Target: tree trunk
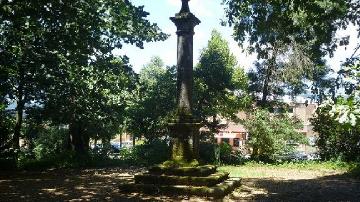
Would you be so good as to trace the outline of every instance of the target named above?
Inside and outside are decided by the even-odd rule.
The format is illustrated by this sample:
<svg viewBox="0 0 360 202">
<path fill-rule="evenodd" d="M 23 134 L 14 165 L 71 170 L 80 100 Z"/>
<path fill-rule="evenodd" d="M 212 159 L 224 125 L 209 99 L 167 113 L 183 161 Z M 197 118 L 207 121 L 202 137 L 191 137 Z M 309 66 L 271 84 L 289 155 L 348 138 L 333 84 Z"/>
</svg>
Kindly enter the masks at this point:
<svg viewBox="0 0 360 202">
<path fill-rule="evenodd" d="M 17 97 L 16 116 L 16 121 L 14 129 L 13 142 L 13 148 L 15 149 L 19 149 L 20 147 L 19 142 L 20 138 L 21 130 L 23 119 L 23 112 L 25 103 L 24 92 L 24 68 L 22 67 L 20 67 L 19 72 L 19 85 L 17 89 Z"/>
<path fill-rule="evenodd" d="M 120 136 L 119 139 L 119 145 L 121 149 L 122 147 L 122 131 L 119 136 Z M 125 136 L 126 138 L 126 134 L 125 132 Z"/>
<path fill-rule="evenodd" d="M 133 147 L 135 147 L 136 142 L 136 138 L 134 134 L 133 133 L 132 144 L 133 142 Z"/>
<path fill-rule="evenodd" d="M 252 154 L 252 158 L 257 159 L 259 156 L 259 151 L 258 147 L 254 145 L 253 148 Z"/>
<path fill-rule="evenodd" d="M 270 59 L 266 73 L 262 90 L 262 97 L 261 101 L 260 106 L 265 107 L 267 104 L 267 98 L 269 94 L 269 86 L 270 80 L 273 75 L 273 70 L 274 72 L 276 68 L 276 64 L 277 50 L 275 46 L 274 48 L 274 52 L 271 58 Z"/>
<path fill-rule="evenodd" d="M 262 90 L 262 97 L 260 105 L 262 106 L 266 106 L 267 102 L 267 97 L 269 94 L 269 86 L 270 78 L 272 74 L 272 64 L 270 64 L 267 69 L 266 72 L 265 78 Z"/>
<path fill-rule="evenodd" d="M 23 123 L 23 116 L 24 102 L 21 97 L 18 101 L 17 103 L 16 112 L 16 121 L 14 129 L 13 142 L 13 148 L 15 149 L 19 149 L 20 147 L 19 143 L 21 131 L 22 121 Z M 21 96 L 22 98 L 22 93 Z"/>
<path fill-rule="evenodd" d="M 88 132 L 89 131 L 85 131 L 83 130 L 81 131 L 85 133 L 82 133 L 82 135 L 84 142 L 84 149 L 85 151 L 89 151 L 90 145 L 90 138 Z"/>
<path fill-rule="evenodd" d="M 85 143 L 82 132 L 81 125 L 79 122 L 74 121 L 70 123 L 69 128 L 70 142 L 71 150 L 74 151 L 79 154 L 83 154 L 86 153 L 85 144 Z"/>
</svg>

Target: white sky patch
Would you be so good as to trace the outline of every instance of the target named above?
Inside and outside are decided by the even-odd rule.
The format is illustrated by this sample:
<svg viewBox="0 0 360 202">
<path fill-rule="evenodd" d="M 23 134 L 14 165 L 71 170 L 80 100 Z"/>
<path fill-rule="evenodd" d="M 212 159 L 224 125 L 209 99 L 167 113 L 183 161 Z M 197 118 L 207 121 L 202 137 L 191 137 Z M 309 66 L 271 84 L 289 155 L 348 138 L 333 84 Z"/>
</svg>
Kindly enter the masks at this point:
<svg viewBox="0 0 360 202">
<path fill-rule="evenodd" d="M 190 2 L 189 0 L 189 5 L 191 12 L 196 14 L 199 17 L 209 17 L 213 16 L 213 12 L 205 5 L 209 4 L 209 0 L 191 0 Z M 180 11 L 181 5 L 181 0 L 167 0 L 168 4 L 179 9 Z"/>
<path fill-rule="evenodd" d="M 357 44 L 358 44 L 360 39 L 358 38 L 357 37 L 358 32 L 357 28 L 353 25 L 351 25 L 345 30 L 340 30 L 336 32 L 336 37 L 338 38 L 348 36 L 350 36 L 349 43 L 350 44 L 346 46 L 342 46 L 338 47 L 334 54 L 334 57 L 330 58 L 326 56 L 327 63 L 333 70 L 338 71 L 339 71 L 342 63 L 345 62 L 346 58 L 347 58 L 351 57 L 355 49 Z"/>
<path fill-rule="evenodd" d="M 179 7 L 181 4 L 181 2 L 177 0 L 167 0 L 167 3 L 172 6 L 177 7 Z"/>
<path fill-rule="evenodd" d="M 190 10 L 195 13 L 200 17 L 204 17 L 205 18 L 209 17 L 213 17 L 213 13 L 211 7 L 206 7 L 205 5 L 209 2 L 206 2 L 210 0 L 192 0 L 189 2 Z"/>
</svg>

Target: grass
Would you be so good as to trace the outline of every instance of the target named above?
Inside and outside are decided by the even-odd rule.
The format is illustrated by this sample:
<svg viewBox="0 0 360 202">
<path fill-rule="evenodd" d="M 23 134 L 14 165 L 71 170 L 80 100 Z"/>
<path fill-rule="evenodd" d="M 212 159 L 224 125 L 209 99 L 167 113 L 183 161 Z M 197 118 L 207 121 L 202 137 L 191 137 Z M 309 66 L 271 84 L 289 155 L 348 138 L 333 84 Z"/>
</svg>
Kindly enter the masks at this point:
<svg viewBox="0 0 360 202">
<path fill-rule="evenodd" d="M 269 164 L 253 162 L 248 162 L 243 165 L 239 166 L 225 166 L 219 167 L 220 172 L 221 171 L 229 172 L 231 177 L 259 178 L 268 177 L 285 177 L 283 178 L 302 177 L 309 178 L 331 174 L 341 174 L 351 172 L 357 175 L 359 169 L 359 165 L 355 163 L 335 162 L 329 162 L 306 161 L 302 162 L 289 162 L 277 164 Z"/>
</svg>

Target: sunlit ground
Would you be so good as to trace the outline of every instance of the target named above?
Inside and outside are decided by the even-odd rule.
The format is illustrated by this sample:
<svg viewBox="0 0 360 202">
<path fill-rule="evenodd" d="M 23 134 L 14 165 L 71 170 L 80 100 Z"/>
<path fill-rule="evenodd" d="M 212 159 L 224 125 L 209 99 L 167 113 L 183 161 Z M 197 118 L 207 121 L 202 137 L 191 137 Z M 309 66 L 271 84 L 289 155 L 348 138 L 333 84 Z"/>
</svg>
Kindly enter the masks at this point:
<svg viewBox="0 0 360 202">
<path fill-rule="evenodd" d="M 290 168 L 278 166 L 256 165 L 246 165 L 248 166 L 236 167 L 231 166 L 225 167 L 221 167 L 220 170 L 229 171 L 233 177 L 242 176 L 242 186 L 235 190 L 233 193 L 226 197 L 226 200 L 232 201 L 241 200 L 260 200 L 305 201 L 358 201 L 360 198 L 360 180 L 348 175 L 345 169 L 338 168 L 336 169 L 328 168 L 321 166 L 311 166 L 299 168 L 289 166 Z"/>
<path fill-rule="evenodd" d="M 0 177 L 0 201 L 52 201 L 56 200 L 83 201 L 97 200 L 98 201 L 137 201 L 141 200 L 160 201 L 205 201 L 213 199 L 182 196 L 173 197 L 165 196 L 149 196 L 138 193 L 130 194 L 120 193 L 117 187 L 117 184 L 132 180 L 132 176 L 138 172 L 144 171 L 144 169 L 132 168 L 127 169 L 113 168 L 107 169 L 67 170 L 56 170 L 40 172 L 1 172 Z M 346 174 L 344 169 L 337 169 L 317 167 L 299 168 L 259 165 L 248 165 L 237 167 L 231 166 L 219 168 L 230 172 L 232 176 L 240 176 L 243 178 L 242 185 L 231 194 L 225 197 L 223 201 L 254 200 L 281 200 L 288 201 L 292 200 L 335 201 L 356 201 L 360 199 L 360 180 L 354 178 Z"/>
</svg>

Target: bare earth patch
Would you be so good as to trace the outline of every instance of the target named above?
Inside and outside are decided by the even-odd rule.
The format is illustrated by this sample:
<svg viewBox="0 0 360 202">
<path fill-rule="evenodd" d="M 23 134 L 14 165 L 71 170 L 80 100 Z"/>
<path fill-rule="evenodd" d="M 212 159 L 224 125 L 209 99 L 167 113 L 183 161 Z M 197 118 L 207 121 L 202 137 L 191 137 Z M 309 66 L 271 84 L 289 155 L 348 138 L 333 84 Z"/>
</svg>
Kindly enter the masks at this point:
<svg viewBox="0 0 360 202">
<path fill-rule="evenodd" d="M 108 168 L 106 169 L 66 170 L 58 170 L 39 172 L 6 172 L 2 171 L 0 174 L 0 201 L 138 201 L 142 200 L 157 201 L 211 201 L 211 198 L 204 198 L 181 196 L 174 197 L 162 196 L 149 196 L 138 193 L 130 194 L 119 193 L 118 184 L 132 180 L 135 173 L 144 171 L 144 169 L 131 168 L 127 169 L 117 168 Z M 287 201 L 299 200 L 304 201 L 340 201 L 358 201 L 360 198 L 360 181 L 348 177 L 341 172 L 332 170 L 323 170 L 319 171 L 313 170 L 302 170 L 278 168 L 269 168 L 257 167 L 253 168 L 241 167 L 234 167 L 231 172 L 231 176 L 243 176 L 242 185 L 231 194 L 225 197 L 223 201 L 255 200 L 276 201 L 280 200 Z"/>
</svg>

